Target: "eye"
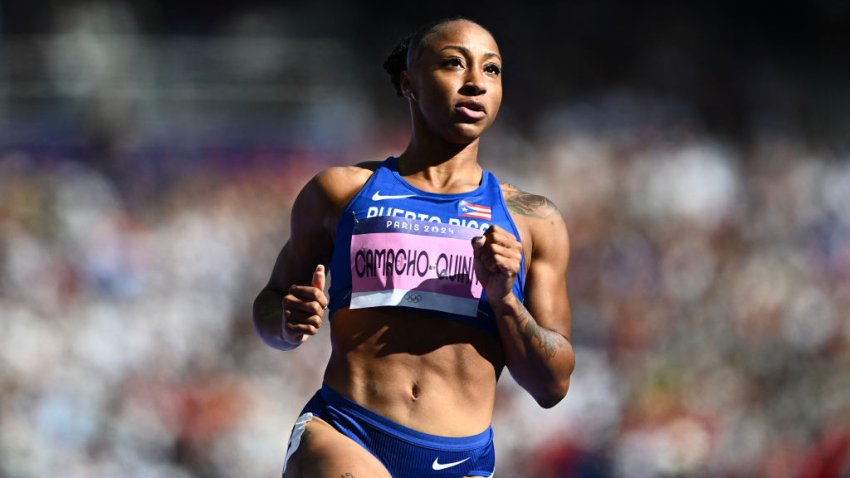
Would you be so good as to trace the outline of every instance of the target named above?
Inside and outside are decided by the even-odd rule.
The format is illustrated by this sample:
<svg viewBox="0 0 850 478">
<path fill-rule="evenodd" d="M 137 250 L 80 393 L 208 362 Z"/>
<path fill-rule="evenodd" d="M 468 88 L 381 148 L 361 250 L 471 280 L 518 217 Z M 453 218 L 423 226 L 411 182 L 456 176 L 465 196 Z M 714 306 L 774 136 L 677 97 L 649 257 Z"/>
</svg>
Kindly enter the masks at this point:
<svg viewBox="0 0 850 478">
<path fill-rule="evenodd" d="M 452 57 L 447 59 L 442 62 L 442 65 L 446 67 L 451 67 L 455 68 L 464 66 L 463 65 L 463 63 L 461 59 L 456 57 Z"/>
<path fill-rule="evenodd" d="M 501 74 L 501 68 L 497 65 L 492 63 L 487 65 L 486 65 L 484 69 L 486 73 L 492 74 L 497 76 Z"/>
</svg>

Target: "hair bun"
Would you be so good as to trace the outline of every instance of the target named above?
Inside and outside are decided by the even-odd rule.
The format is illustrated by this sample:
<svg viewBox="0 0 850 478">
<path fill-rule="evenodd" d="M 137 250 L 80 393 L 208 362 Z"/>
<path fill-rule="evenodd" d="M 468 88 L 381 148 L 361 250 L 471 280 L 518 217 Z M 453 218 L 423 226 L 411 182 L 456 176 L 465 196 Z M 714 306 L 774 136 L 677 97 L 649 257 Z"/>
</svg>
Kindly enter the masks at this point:
<svg viewBox="0 0 850 478">
<path fill-rule="evenodd" d="M 400 74 L 407 69 L 407 52 L 411 37 L 407 36 L 400 41 L 392 51 L 383 63 L 383 67 L 389 75 L 398 97 L 403 95 L 400 84 Z"/>
</svg>

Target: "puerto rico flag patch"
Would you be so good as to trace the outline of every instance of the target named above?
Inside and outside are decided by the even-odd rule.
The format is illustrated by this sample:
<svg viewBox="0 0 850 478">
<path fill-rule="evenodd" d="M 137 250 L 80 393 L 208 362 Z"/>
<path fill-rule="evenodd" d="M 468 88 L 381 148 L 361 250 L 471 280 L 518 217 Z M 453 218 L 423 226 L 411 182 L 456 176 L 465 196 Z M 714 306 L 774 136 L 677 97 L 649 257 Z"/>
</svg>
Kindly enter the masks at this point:
<svg viewBox="0 0 850 478">
<path fill-rule="evenodd" d="M 491 207 L 472 203 L 465 200 L 460 200 L 458 207 L 458 214 L 460 217 L 475 218 L 490 221 L 492 216 L 491 213 Z"/>
</svg>

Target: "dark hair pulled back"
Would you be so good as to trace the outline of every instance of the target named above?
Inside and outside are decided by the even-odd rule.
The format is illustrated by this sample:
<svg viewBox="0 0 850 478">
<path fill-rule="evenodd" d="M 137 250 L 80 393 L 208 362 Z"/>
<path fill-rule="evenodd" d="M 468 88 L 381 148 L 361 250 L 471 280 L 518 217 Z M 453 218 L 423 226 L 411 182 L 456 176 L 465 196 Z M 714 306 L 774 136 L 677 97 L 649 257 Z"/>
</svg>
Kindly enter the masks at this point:
<svg viewBox="0 0 850 478">
<path fill-rule="evenodd" d="M 404 96 L 401 87 L 401 73 L 406 70 L 417 56 L 422 39 L 429 35 L 443 25 L 457 21 L 468 21 L 477 24 L 477 22 L 461 16 L 456 16 L 437 20 L 427 23 L 419 28 L 413 33 L 401 39 L 391 52 L 383 63 L 383 67 L 388 74 L 398 96 Z"/>
</svg>

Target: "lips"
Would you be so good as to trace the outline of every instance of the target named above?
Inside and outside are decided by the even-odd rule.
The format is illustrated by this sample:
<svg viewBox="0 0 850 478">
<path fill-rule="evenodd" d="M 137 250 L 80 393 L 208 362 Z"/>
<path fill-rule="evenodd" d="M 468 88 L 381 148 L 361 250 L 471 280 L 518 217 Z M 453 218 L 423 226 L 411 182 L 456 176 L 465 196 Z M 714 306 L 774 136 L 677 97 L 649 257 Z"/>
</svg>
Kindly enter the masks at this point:
<svg viewBox="0 0 850 478">
<path fill-rule="evenodd" d="M 473 119 L 483 119 L 486 115 L 486 108 L 480 103 L 473 101 L 468 100 L 457 103 L 455 107 L 458 112 L 467 117 Z"/>
</svg>

